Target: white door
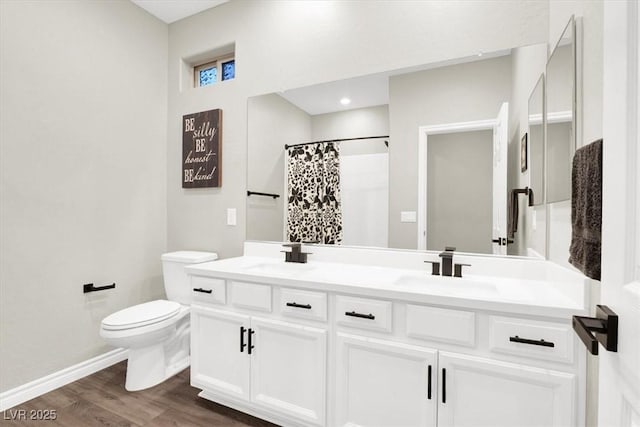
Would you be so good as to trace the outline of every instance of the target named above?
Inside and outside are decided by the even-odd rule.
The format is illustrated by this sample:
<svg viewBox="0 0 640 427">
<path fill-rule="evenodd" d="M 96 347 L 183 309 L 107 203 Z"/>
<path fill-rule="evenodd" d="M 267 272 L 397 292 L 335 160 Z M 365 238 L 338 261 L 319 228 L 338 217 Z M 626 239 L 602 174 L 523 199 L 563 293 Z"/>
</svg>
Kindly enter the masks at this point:
<svg viewBox="0 0 640 427">
<path fill-rule="evenodd" d="M 501 105 L 494 128 L 493 135 L 493 213 L 492 246 L 494 254 L 506 255 L 507 251 L 506 240 L 501 240 L 507 237 L 507 167 L 508 129 L 509 107 L 507 101 Z"/>
<path fill-rule="evenodd" d="M 638 2 L 604 2 L 603 103 L 603 181 L 602 268 L 601 304 L 606 305 L 619 316 L 618 352 L 609 352 L 599 345 L 599 387 L 598 426 L 603 427 L 619 427 L 640 426 L 640 144 L 637 127 L 640 120 L 638 105 L 640 101 L 638 71 L 640 53 L 638 37 Z"/>
<path fill-rule="evenodd" d="M 191 384 L 195 387 L 217 391 L 244 400 L 249 400 L 250 362 L 247 347 L 241 348 L 241 344 L 246 342 L 249 325 L 249 316 L 192 305 L 191 310 Z"/>
<path fill-rule="evenodd" d="M 326 367 L 326 330 L 287 323 L 281 321 L 252 317 L 251 328 L 253 332 L 251 362 L 251 398 L 253 403 L 312 424 L 325 425 Z"/>
<path fill-rule="evenodd" d="M 444 352 L 439 352 L 439 388 L 438 426 L 508 427 L 575 426 L 576 415 L 575 376 L 572 374 L 485 359 L 466 355 Z"/>
<path fill-rule="evenodd" d="M 436 379 L 437 365 L 436 361 L 437 351 L 417 346 L 338 333 L 337 339 L 336 394 L 336 421 L 330 425 L 341 426 L 378 426 L 401 427 L 436 426 L 436 404 L 437 384 Z"/>
</svg>

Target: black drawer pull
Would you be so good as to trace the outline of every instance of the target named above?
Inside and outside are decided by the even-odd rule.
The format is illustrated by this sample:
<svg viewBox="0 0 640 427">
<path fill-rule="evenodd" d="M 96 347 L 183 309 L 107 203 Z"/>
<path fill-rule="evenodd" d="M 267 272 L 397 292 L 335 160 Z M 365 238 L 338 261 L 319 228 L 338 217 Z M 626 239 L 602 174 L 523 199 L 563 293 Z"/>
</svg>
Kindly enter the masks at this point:
<svg viewBox="0 0 640 427">
<path fill-rule="evenodd" d="M 252 354 L 252 350 L 256 347 L 252 344 L 252 337 L 255 332 L 252 328 L 249 328 L 248 331 L 248 354 L 250 355 Z"/>
<path fill-rule="evenodd" d="M 350 312 L 345 312 L 345 315 L 348 316 L 362 318 L 373 320 L 375 319 L 375 316 L 372 314 L 371 313 L 367 314 L 358 313 L 354 311 Z"/>
<path fill-rule="evenodd" d="M 535 340 L 520 338 L 520 337 L 516 335 L 515 337 L 510 337 L 509 340 L 510 342 L 514 342 L 533 345 L 549 347 L 555 347 L 555 343 L 548 341 L 543 340 L 545 339 Z"/>
<path fill-rule="evenodd" d="M 193 288 L 193 291 L 198 292 L 209 294 L 213 293 L 212 292 L 212 289 L 208 289 L 198 288 Z"/>
<path fill-rule="evenodd" d="M 310 309 L 313 307 L 309 304 L 299 304 L 295 302 L 288 302 L 287 301 L 286 306 L 300 308 L 306 309 Z"/>
</svg>

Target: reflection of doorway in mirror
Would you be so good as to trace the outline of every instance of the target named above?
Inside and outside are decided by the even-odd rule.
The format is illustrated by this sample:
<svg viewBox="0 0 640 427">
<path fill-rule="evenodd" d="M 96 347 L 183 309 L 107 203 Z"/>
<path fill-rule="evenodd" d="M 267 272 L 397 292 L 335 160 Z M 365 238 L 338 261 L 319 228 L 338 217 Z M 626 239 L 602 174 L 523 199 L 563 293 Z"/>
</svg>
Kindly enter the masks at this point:
<svg viewBox="0 0 640 427">
<path fill-rule="evenodd" d="M 492 253 L 492 228 L 493 144 L 493 131 L 489 129 L 476 131 L 429 135 L 427 175 L 427 250 L 440 250 L 447 246 L 455 246 L 459 252 Z"/>
</svg>

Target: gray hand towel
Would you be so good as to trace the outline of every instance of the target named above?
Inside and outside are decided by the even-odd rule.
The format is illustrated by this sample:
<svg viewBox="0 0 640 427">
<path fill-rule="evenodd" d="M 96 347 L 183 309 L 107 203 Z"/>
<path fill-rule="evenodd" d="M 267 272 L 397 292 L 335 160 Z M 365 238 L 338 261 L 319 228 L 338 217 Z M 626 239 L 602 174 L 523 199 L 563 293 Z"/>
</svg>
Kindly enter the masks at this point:
<svg viewBox="0 0 640 427">
<path fill-rule="evenodd" d="M 577 150 L 574 156 L 572 171 L 572 192 L 571 201 L 572 235 L 569 262 L 589 277 L 599 281 L 601 277 L 601 235 L 602 213 L 602 138 Z"/>
</svg>

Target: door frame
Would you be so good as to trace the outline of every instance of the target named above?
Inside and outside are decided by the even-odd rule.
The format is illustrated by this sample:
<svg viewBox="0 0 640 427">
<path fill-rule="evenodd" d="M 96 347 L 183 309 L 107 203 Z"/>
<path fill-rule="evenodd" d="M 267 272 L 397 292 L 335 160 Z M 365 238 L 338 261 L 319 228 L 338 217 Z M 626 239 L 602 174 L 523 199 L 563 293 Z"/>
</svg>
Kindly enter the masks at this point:
<svg viewBox="0 0 640 427">
<path fill-rule="evenodd" d="M 426 250 L 427 200 L 427 192 L 428 138 L 431 135 L 488 130 L 494 130 L 496 125 L 497 119 L 491 119 L 433 125 L 420 126 L 418 130 L 418 177 L 417 238 L 417 250 Z"/>
</svg>

